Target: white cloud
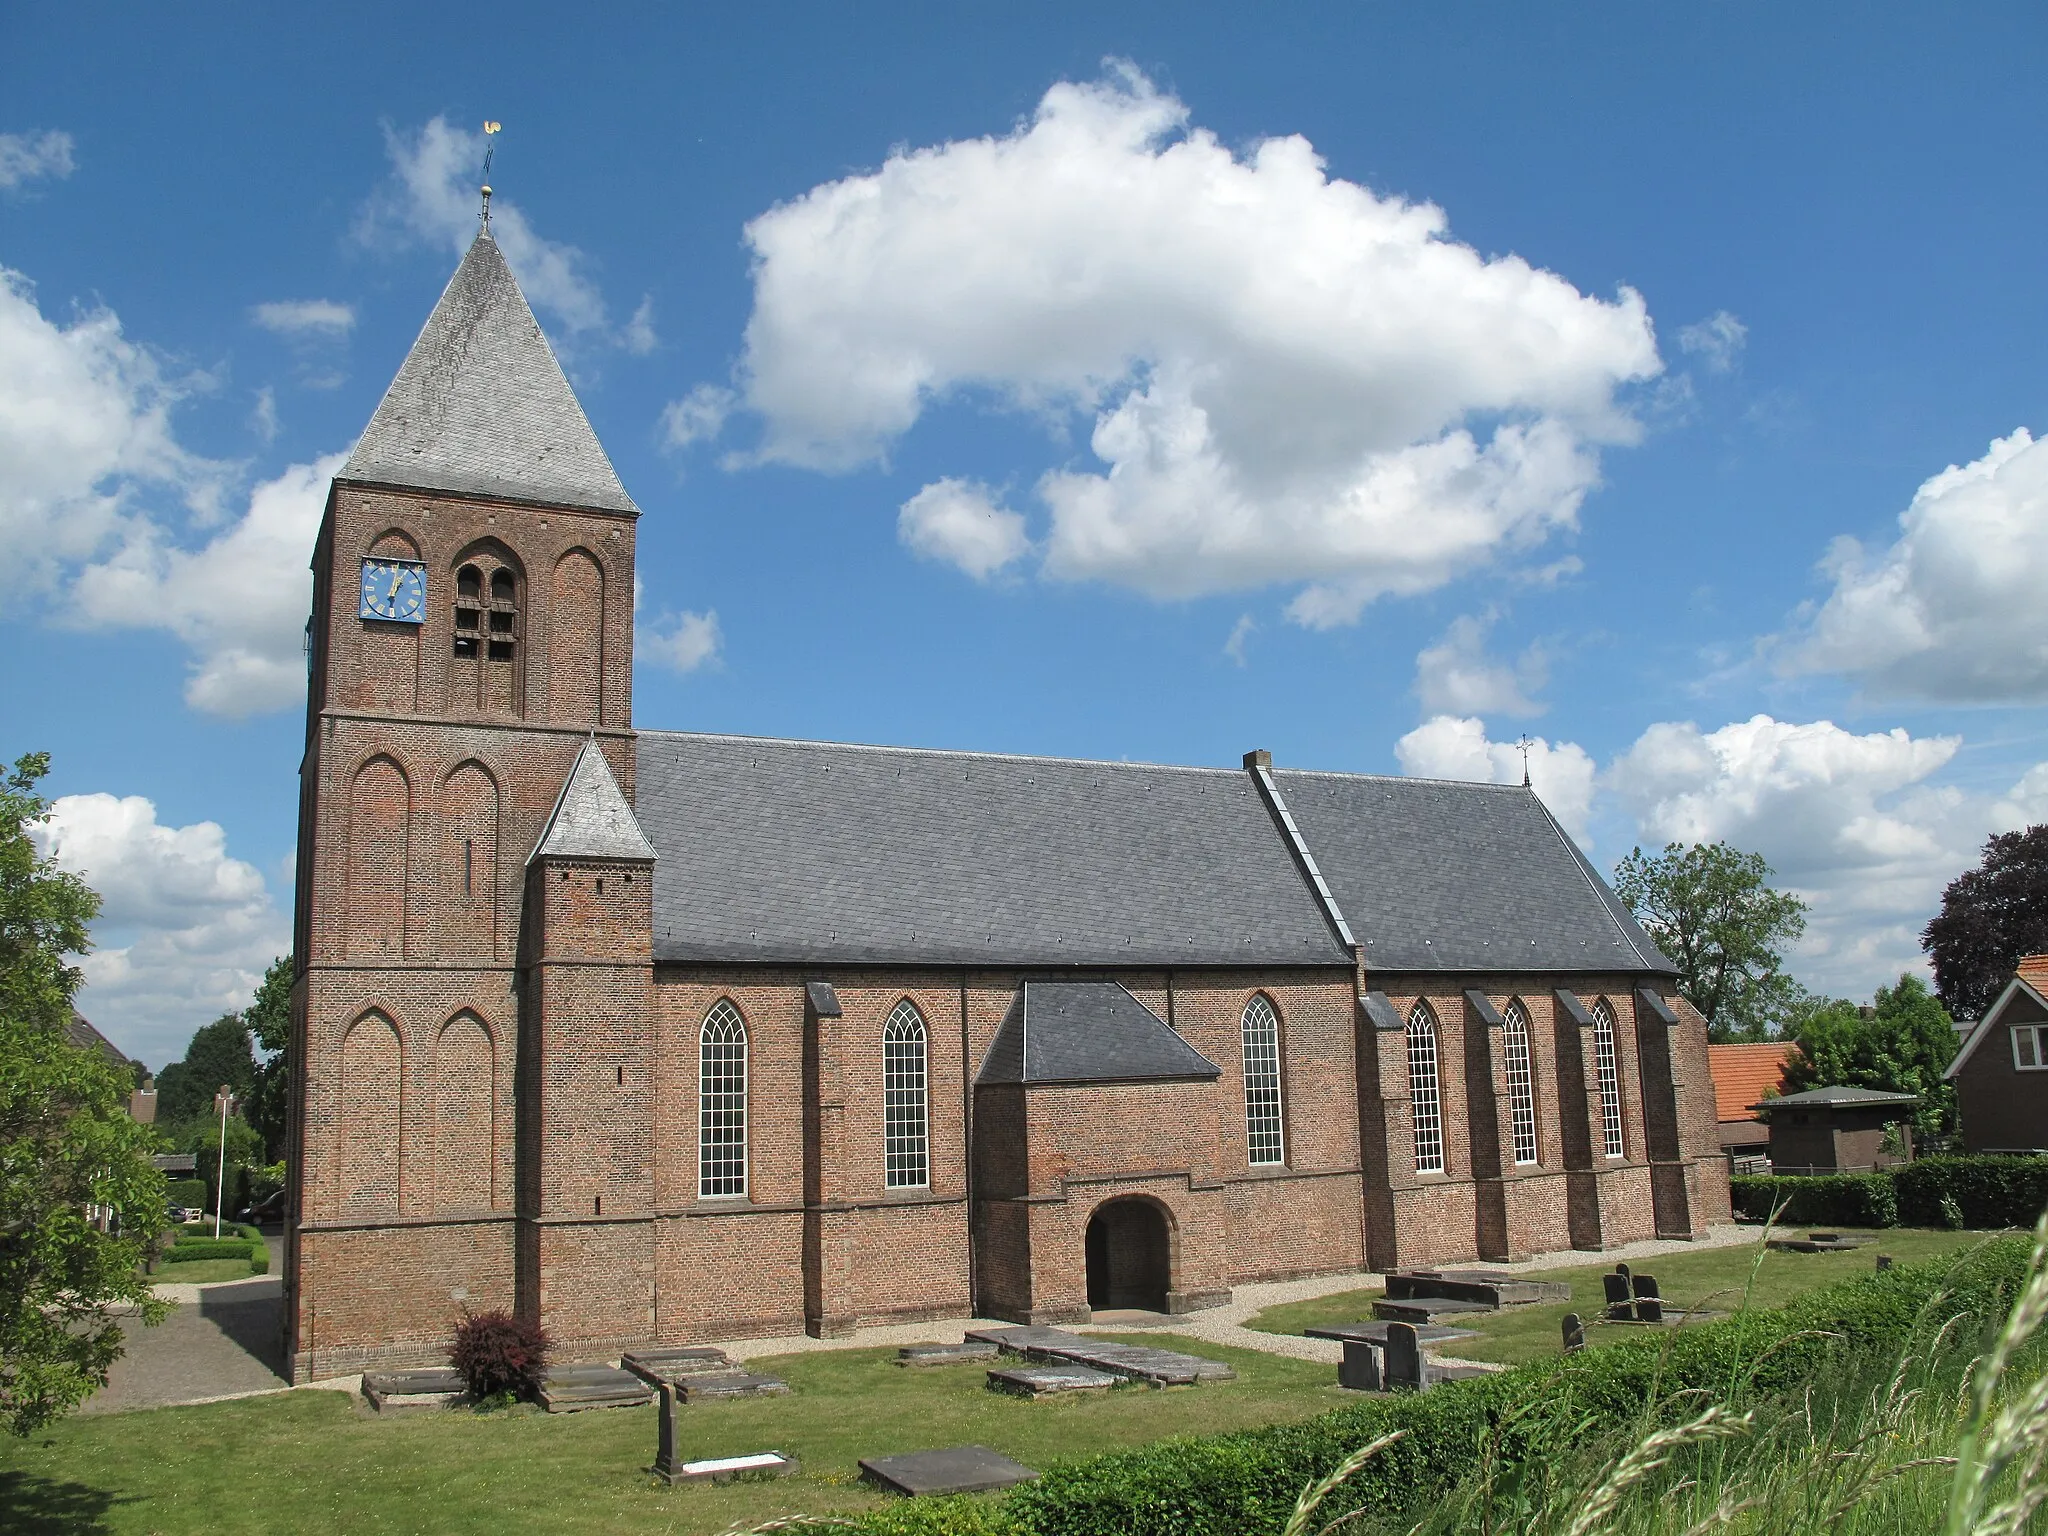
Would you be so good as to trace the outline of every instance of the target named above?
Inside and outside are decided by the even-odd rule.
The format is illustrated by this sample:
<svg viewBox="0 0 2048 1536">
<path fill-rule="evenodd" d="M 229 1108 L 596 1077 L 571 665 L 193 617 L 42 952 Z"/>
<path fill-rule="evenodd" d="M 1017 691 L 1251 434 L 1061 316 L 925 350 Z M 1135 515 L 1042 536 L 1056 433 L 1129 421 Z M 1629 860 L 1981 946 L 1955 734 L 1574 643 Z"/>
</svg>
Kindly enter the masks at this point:
<svg viewBox="0 0 2048 1536">
<path fill-rule="evenodd" d="M 28 181 L 47 176 L 58 179 L 68 178 L 75 169 L 75 141 L 69 133 L 59 130 L 47 130 L 40 132 L 0 134 L 0 190 L 11 190 Z"/>
<path fill-rule="evenodd" d="M 1703 320 L 1684 327 L 1678 332 L 1678 344 L 1684 352 L 1698 357 L 1711 372 L 1724 373 L 1732 370 L 1746 344 L 1747 328 L 1733 313 L 1721 310 Z"/>
<path fill-rule="evenodd" d="M 257 391 L 250 418 L 250 429 L 266 445 L 274 441 L 280 429 L 274 389 L 267 385 Z"/>
<path fill-rule="evenodd" d="M 620 344 L 628 352 L 637 356 L 644 356 L 656 349 L 658 341 L 653 322 L 653 301 L 651 295 L 645 295 L 621 333 Z"/>
<path fill-rule="evenodd" d="M 1395 744 L 1396 759 L 1405 775 L 1501 784 L 1521 784 L 1524 772 L 1524 756 L 1517 743 L 1490 741 L 1482 719 L 1438 715 L 1409 732 Z M 1590 846 L 1589 830 L 1596 774 L 1593 758 L 1575 743 L 1532 738 L 1526 760 L 1530 785 L 1559 823 L 1583 846 Z"/>
<path fill-rule="evenodd" d="M 246 1005 L 267 964 L 289 947 L 289 927 L 255 866 L 227 854 L 222 827 L 208 820 L 177 828 L 158 823 L 155 804 L 142 797 L 94 793 L 59 797 L 34 835 L 43 851 L 101 893 L 104 908 L 93 929 L 97 948 L 81 962 L 88 981 L 78 1000 L 80 1009 L 127 1052 L 157 1066 L 180 1056 L 192 1030 L 225 1012 Z"/>
<path fill-rule="evenodd" d="M 346 336 L 355 324 L 356 314 L 350 305 L 326 299 L 265 302 L 251 307 L 251 319 L 262 328 L 287 338 L 317 337 L 332 338 Z"/>
<path fill-rule="evenodd" d="M 1540 647 L 1530 646 L 1512 666 L 1497 662 L 1486 653 L 1486 638 L 1496 616 L 1491 613 L 1457 617 L 1438 642 L 1418 653 L 1415 690 L 1425 710 L 1439 716 L 1503 714 L 1525 717 L 1543 714 L 1548 706 L 1530 697 L 1547 682 L 1547 666 Z"/>
<path fill-rule="evenodd" d="M 1974 863 L 1984 836 L 2048 816 L 2048 764 L 2033 769 L 2003 795 L 1976 794 L 1927 783 L 1960 749 L 1958 736 L 1914 737 L 1902 729 L 1858 735 L 1828 722 L 1792 723 L 1761 715 L 1706 733 L 1688 721 L 1653 724 L 1610 768 L 1606 782 L 1633 816 L 1645 846 L 1721 839 L 1766 858 L 1779 883 L 1810 902 L 1809 934 L 1792 960 L 1793 973 L 1809 986 L 1859 996 L 1908 969 L 1925 970 L 1917 933 L 1937 910 L 1943 885 Z"/>
<path fill-rule="evenodd" d="M 1574 524 L 1581 499 L 1598 481 L 1598 446 L 1634 435 L 1618 392 L 1660 370 L 1645 304 L 1630 289 L 1603 303 L 1514 256 L 1488 258 L 1449 238 L 1443 213 L 1331 177 L 1302 138 L 1267 139 L 1238 156 L 1127 67 L 1100 83 L 1054 85 L 1031 120 L 1008 135 L 895 152 L 879 171 L 819 186 L 748 225 L 757 285 L 738 382 L 765 429 L 755 458 L 840 470 L 881 458 L 933 401 L 963 390 L 985 391 L 1062 429 L 1069 412 L 1092 412 L 1094 465 L 1056 467 L 1037 486 L 1051 523 L 1044 569 L 1054 578 L 1111 580 L 1161 597 L 1306 581 L 1289 614 L 1312 626 L 1351 622 L 1376 595 L 1427 590 L 1464 572 L 1531 549 Z"/>
<path fill-rule="evenodd" d="M 1247 645 L 1251 635 L 1259 627 L 1250 613 L 1243 613 L 1235 622 L 1222 648 L 1223 654 L 1230 658 L 1238 667 L 1243 668 L 1248 664 Z"/>
<path fill-rule="evenodd" d="M 947 477 L 926 486 L 900 506 L 898 521 L 900 542 L 920 556 L 954 565 L 978 581 L 986 579 L 1030 550 L 1023 517 L 999 504 L 989 487 L 979 482 Z"/>
<path fill-rule="evenodd" d="M 669 403 L 664 409 L 660 419 L 662 446 L 669 450 L 681 450 L 696 442 L 714 440 L 722 430 L 735 404 L 735 396 L 731 390 L 701 383 L 684 397 Z"/>
<path fill-rule="evenodd" d="M 2048 607 L 2040 599 L 2048 584 L 2048 441 L 2036 442 L 2024 428 L 1991 443 L 1985 455 L 1963 467 L 1951 466 L 1923 483 L 1899 520 L 1900 536 L 1888 549 L 1872 552 L 1852 538 L 1837 539 L 1821 568 L 1835 583 L 1824 603 L 1778 644 L 1780 669 L 1788 673 L 1838 672 L 1856 679 L 1876 694 L 1945 702 L 2037 703 L 2048 699 Z"/>
<path fill-rule="evenodd" d="M 312 602 L 309 561 L 330 481 L 347 455 L 338 452 L 308 464 L 296 464 L 253 490 L 244 517 L 198 550 L 181 549 L 153 524 L 137 524 L 116 553 L 81 570 L 73 587 L 77 610 L 84 622 L 103 627 L 161 628 L 177 636 L 195 653 L 184 695 L 189 705 L 210 713 L 238 717 L 289 706 L 304 698 L 303 627 Z"/>
<path fill-rule="evenodd" d="M 636 626 L 635 642 L 636 656 L 648 662 L 684 674 L 718 663 L 722 649 L 722 637 L 715 609 L 701 613 L 685 612 L 673 617 L 668 616 L 644 626 Z"/>
</svg>

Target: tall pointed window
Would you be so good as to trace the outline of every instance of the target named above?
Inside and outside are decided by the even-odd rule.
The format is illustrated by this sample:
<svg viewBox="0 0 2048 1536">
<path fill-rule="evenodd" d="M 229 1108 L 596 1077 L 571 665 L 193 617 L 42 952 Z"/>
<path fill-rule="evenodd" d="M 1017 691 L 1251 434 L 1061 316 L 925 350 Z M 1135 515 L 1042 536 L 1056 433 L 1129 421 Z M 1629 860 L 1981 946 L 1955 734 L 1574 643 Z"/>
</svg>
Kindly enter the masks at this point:
<svg viewBox="0 0 2048 1536">
<path fill-rule="evenodd" d="M 700 1034 L 700 1192 L 702 1198 L 744 1197 L 747 1193 L 747 1036 L 744 1023 L 734 1004 L 723 998 L 709 1011 Z"/>
<path fill-rule="evenodd" d="M 1278 1017 L 1270 1001 L 1262 994 L 1254 994 L 1242 1015 L 1242 1043 L 1248 1162 L 1253 1165 L 1279 1165 L 1285 1156 Z"/>
<path fill-rule="evenodd" d="M 892 1011 L 883 1030 L 885 1186 L 890 1189 L 921 1188 L 929 1185 L 929 1156 L 927 1034 L 925 1023 L 917 1007 L 906 998 Z"/>
<path fill-rule="evenodd" d="M 1436 1021 L 1425 1003 L 1418 1002 L 1411 1014 L 1407 1029 L 1411 1110 L 1413 1128 L 1415 1168 L 1418 1173 L 1442 1173 L 1445 1167 L 1439 1082 Z"/>
<path fill-rule="evenodd" d="M 1504 1042 L 1506 1073 L 1509 1093 L 1512 1154 L 1516 1165 L 1529 1165 L 1538 1162 L 1538 1148 L 1529 1026 L 1526 1014 L 1519 1002 L 1511 1001 L 1504 1011 Z"/>
<path fill-rule="evenodd" d="M 1617 1064 L 1614 1017 L 1605 1000 L 1595 1000 L 1592 1011 L 1594 1022 L 1594 1046 L 1604 1145 L 1604 1155 L 1609 1158 L 1622 1158 L 1625 1154 L 1623 1135 L 1621 1099 Z"/>
</svg>

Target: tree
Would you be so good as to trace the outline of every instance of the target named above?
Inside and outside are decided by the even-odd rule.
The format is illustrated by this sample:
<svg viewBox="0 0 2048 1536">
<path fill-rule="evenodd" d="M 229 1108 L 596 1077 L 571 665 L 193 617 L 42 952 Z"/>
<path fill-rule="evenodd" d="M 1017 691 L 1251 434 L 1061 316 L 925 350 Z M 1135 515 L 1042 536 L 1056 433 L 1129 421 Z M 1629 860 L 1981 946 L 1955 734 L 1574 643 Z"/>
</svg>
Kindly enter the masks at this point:
<svg viewBox="0 0 2048 1536">
<path fill-rule="evenodd" d="M 1782 974 L 1782 948 L 1803 934 L 1805 905 L 1798 897 L 1767 885 L 1771 872 L 1762 857 L 1716 842 L 1685 847 L 1674 842 L 1653 858 L 1637 847 L 1617 865 L 1615 889 L 1649 935 L 1679 968 L 1679 989 L 1707 1020 L 1713 1040 L 1761 1036 L 1799 1006 L 1805 992 Z"/>
<path fill-rule="evenodd" d="M 140 1267 L 165 1223 L 165 1186 L 150 1160 L 151 1133 L 126 1116 L 130 1076 L 96 1052 L 70 1046 L 65 1031 L 82 974 L 67 958 L 86 952 L 99 898 L 82 882 L 39 854 L 29 832 L 49 811 L 36 788 L 48 771 L 48 754 L 27 754 L 0 783 L 0 1423 L 21 1436 L 61 1415 L 105 1382 L 108 1369 L 121 1353 L 123 1336 L 112 1309 L 133 1303 L 147 1325 L 159 1321 L 166 1309 L 150 1292 Z M 108 1231 L 93 1219 L 96 1212 L 111 1212 Z"/>
<path fill-rule="evenodd" d="M 182 1061 L 169 1064 L 158 1074 L 158 1118 L 175 1136 L 177 1127 L 209 1117 L 218 1089 L 224 1084 L 245 1104 L 255 1086 L 257 1069 L 249 1029 L 240 1014 L 229 1013 L 195 1031 Z"/>
<path fill-rule="evenodd" d="M 291 997 L 294 980 L 294 958 L 289 954 L 277 958 L 268 968 L 250 1006 L 241 1014 L 257 1046 L 267 1057 L 256 1065 L 253 1088 L 247 1103 L 247 1119 L 262 1138 L 267 1156 L 274 1159 L 283 1155 L 288 1109 Z"/>
<path fill-rule="evenodd" d="M 1961 875 L 1945 889 L 1939 914 L 1922 930 L 1921 945 L 1932 961 L 1938 995 L 1951 1014 L 1961 1018 L 1979 1018 L 2009 981 L 2020 958 L 2048 950 L 2048 824 L 1992 836 L 1987 840 L 1979 866 Z"/>
<path fill-rule="evenodd" d="M 1941 1078 L 1956 1052 L 1958 1041 L 1951 1017 L 1923 980 L 1907 973 L 1892 988 L 1878 988 L 1872 1009 L 1862 1010 L 1846 1002 L 1832 1001 L 1804 1022 L 1797 1035 L 1803 1052 L 1784 1067 L 1787 1092 L 1827 1086 L 1857 1087 L 1920 1095 L 1921 1102 L 1913 1117 L 1916 1130 L 1927 1135 L 1951 1135 L 1958 1125 L 1955 1087 Z"/>
</svg>

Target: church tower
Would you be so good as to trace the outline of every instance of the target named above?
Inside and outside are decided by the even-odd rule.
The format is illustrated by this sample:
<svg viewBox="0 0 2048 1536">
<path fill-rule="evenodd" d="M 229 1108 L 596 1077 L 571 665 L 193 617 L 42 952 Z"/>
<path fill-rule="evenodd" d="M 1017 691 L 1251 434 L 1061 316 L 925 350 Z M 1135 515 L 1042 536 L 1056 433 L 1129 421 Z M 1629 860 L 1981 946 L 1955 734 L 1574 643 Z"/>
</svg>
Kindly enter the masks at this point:
<svg viewBox="0 0 2048 1536">
<path fill-rule="evenodd" d="M 316 547 L 297 874 L 292 1215 L 286 1271 L 288 1345 L 297 1377 L 435 1357 L 458 1310 L 504 1307 L 540 1314 L 544 1224 L 646 1202 L 614 1121 L 646 1121 L 644 1060 L 625 1060 L 598 1021 L 542 1011 L 539 998 L 574 994 L 566 981 L 543 987 L 540 972 L 601 955 L 614 990 L 589 1005 L 646 1014 L 651 983 L 646 935 L 598 938 L 600 928 L 646 926 L 651 851 L 616 834 L 578 852 L 596 824 L 633 823 L 632 598 L 637 508 L 620 483 L 488 228 L 477 236 L 330 491 Z M 581 1095 L 588 1124 L 553 1126 L 538 1088 L 560 1072 L 605 1075 L 604 1096 Z M 528 903 L 544 874 L 559 876 L 547 899 L 574 909 L 570 928 L 550 946 Z M 548 1165 L 551 1146 L 606 1146 L 602 1174 L 566 1179 Z M 543 1064 L 535 1048 L 545 1034 L 568 1054 Z M 556 834 L 556 854 L 538 859 L 544 828 Z M 607 874 L 618 910 L 597 904 Z"/>
</svg>

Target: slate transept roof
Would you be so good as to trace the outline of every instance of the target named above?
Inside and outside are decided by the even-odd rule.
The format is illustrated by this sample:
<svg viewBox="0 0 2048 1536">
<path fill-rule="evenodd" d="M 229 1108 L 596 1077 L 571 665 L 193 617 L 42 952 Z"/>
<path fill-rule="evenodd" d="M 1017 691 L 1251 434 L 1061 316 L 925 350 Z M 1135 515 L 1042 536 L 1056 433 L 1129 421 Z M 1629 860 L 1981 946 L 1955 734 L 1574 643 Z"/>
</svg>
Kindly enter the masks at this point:
<svg viewBox="0 0 2048 1536">
<path fill-rule="evenodd" d="M 977 1074 L 976 1084 L 1144 1081 L 1220 1077 L 1221 1069 L 1198 1052 L 1121 984 L 1104 981 L 1026 981 L 1021 986 Z"/>
</svg>

